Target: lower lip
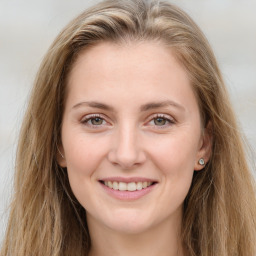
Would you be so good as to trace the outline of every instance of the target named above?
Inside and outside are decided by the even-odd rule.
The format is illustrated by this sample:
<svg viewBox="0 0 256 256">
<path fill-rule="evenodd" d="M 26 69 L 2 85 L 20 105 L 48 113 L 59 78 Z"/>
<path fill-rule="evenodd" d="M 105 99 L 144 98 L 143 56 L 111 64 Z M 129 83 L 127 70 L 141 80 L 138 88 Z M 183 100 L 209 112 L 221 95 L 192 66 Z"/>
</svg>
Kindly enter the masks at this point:
<svg viewBox="0 0 256 256">
<path fill-rule="evenodd" d="M 143 197 L 145 195 L 149 193 L 155 188 L 156 184 L 156 183 L 146 188 L 140 190 L 130 191 L 121 191 L 112 189 L 105 185 L 101 183 L 100 183 L 103 188 L 108 194 L 117 199 L 122 200 L 136 200 Z"/>
</svg>

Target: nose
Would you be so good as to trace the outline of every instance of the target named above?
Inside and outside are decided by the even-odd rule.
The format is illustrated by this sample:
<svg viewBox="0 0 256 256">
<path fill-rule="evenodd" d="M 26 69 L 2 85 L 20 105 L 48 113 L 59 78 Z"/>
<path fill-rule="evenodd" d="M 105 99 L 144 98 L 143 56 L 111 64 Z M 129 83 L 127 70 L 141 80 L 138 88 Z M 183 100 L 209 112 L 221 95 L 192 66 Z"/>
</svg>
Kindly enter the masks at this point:
<svg viewBox="0 0 256 256">
<path fill-rule="evenodd" d="M 119 165 L 123 170 L 131 169 L 144 163 L 146 159 L 146 155 L 141 144 L 140 144 L 138 132 L 136 132 L 136 128 L 128 127 L 124 127 L 126 128 L 119 129 L 115 135 L 115 138 L 113 139 L 113 143 L 110 150 L 108 155 L 108 159 L 111 163 L 115 165 Z"/>
</svg>

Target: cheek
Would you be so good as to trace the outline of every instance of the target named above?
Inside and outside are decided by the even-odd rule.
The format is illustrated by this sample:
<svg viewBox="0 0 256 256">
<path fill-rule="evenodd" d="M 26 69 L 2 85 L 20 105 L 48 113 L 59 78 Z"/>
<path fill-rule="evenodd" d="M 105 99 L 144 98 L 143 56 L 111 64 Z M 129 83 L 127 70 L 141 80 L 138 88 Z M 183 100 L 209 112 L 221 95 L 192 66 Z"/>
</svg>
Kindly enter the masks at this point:
<svg viewBox="0 0 256 256">
<path fill-rule="evenodd" d="M 160 144 L 154 152 L 154 163 L 157 168 L 161 172 L 162 176 L 162 181 L 164 185 L 158 200 L 158 207 L 157 211 L 162 214 L 166 213 L 168 214 L 176 212 L 177 210 L 181 210 L 181 208 L 190 188 L 193 176 L 194 171 L 195 147 L 192 146 L 192 144 L 180 144 L 178 140 L 174 139 Z"/>
<path fill-rule="evenodd" d="M 156 145 L 158 146 L 151 147 L 151 155 L 159 169 L 162 170 L 165 175 L 182 175 L 188 172 L 194 172 L 194 165 L 197 153 L 197 146 L 198 142 L 190 136 L 185 135 L 181 135 L 171 136 L 168 138 L 164 138 Z"/>
<path fill-rule="evenodd" d="M 165 183 L 165 187 L 166 191 L 163 193 L 166 195 L 165 200 L 174 200 L 177 204 L 181 204 L 184 200 L 186 196 L 191 185 L 193 175 L 194 171 L 194 165 L 196 157 L 197 151 L 197 147 L 198 141 L 194 138 L 185 134 L 178 135 L 163 140 L 159 142 L 157 147 L 151 147 L 151 154 L 154 164 L 161 173 Z"/>
<path fill-rule="evenodd" d="M 90 193 L 95 188 L 91 185 L 97 180 L 94 177 L 95 171 L 101 163 L 104 157 L 106 150 L 106 143 L 104 143 L 104 140 L 97 140 L 97 144 L 93 138 L 86 136 L 82 133 L 76 132 L 71 132 L 72 136 L 68 136 L 69 134 L 63 132 L 63 146 L 65 154 L 66 163 L 69 181 L 70 185 L 75 196 L 84 207 L 89 199 L 90 202 Z"/>
<path fill-rule="evenodd" d="M 80 175 L 91 175 L 100 163 L 105 154 L 106 148 L 106 144 L 104 140 L 100 140 L 93 136 L 87 136 L 82 132 L 72 132 L 69 136 L 64 134 L 63 144 L 65 155 L 67 167 L 70 171 L 72 173 Z"/>
</svg>

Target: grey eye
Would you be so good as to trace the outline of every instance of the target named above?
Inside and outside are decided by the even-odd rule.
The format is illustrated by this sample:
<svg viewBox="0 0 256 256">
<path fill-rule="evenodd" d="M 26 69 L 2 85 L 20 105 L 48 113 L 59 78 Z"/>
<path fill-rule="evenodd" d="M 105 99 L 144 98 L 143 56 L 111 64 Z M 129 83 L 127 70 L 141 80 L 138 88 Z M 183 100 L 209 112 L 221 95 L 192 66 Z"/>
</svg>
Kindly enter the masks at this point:
<svg viewBox="0 0 256 256">
<path fill-rule="evenodd" d="M 166 124 L 167 120 L 164 118 L 159 117 L 154 119 L 154 124 L 158 126 L 161 126 Z"/>
<path fill-rule="evenodd" d="M 94 117 L 96 118 L 91 118 L 91 124 L 94 125 L 102 125 L 103 123 L 103 119 L 98 117 Z"/>
</svg>

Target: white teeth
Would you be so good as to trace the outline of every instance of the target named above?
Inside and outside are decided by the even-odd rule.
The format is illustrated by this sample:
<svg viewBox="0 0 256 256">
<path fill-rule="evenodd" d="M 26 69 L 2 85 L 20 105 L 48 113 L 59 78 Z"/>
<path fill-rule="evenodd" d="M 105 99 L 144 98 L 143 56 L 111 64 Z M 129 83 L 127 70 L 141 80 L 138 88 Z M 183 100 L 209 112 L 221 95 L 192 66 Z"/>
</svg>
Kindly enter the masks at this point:
<svg viewBox="0 0 256 256">
<path fill-rule="evenodd" d="M 136 190 L 136 186 L 135 182 L 130 182 L 132 183 L 128 183 L 127 188 L 128 191 L 135 191 Z"/>
<path fill-rule="evenodd" d="M 113 182 L 113 188 L 114 190 L 118 190 L 119 187 L 118 182 Z"/>
<path fill-rule="evenodd" d="M 124 191 L 127 190 L 127 184 L 123 182 L 119 182 L 119 189 L 120 191 Z"/>
<path fill-rule="evenodd" d="M 146 182 L 148 181 L 142 182 L 133 182 L 127 183 L 123 182 L 111 181 L 104 181 L 104 184 L 110 188 L 115 190 L 124 191 L 133 191 L 140 190 L 144 189 L 153 184 L 153 182 Z"/>
<path fill-rule="evenodd" d="M 137 190 L 141 190 L 142 188 L 142 182 L 138 182 L 136 188 Z"/>
<path fill-rule="evenodd" d="M 111 181 L 108 181 L 107 184 L 108 187 L 113 188 L 113 185 Z M 106 185 L 106 184 L 105 183 L 105 185 Z"/>
</svg>

